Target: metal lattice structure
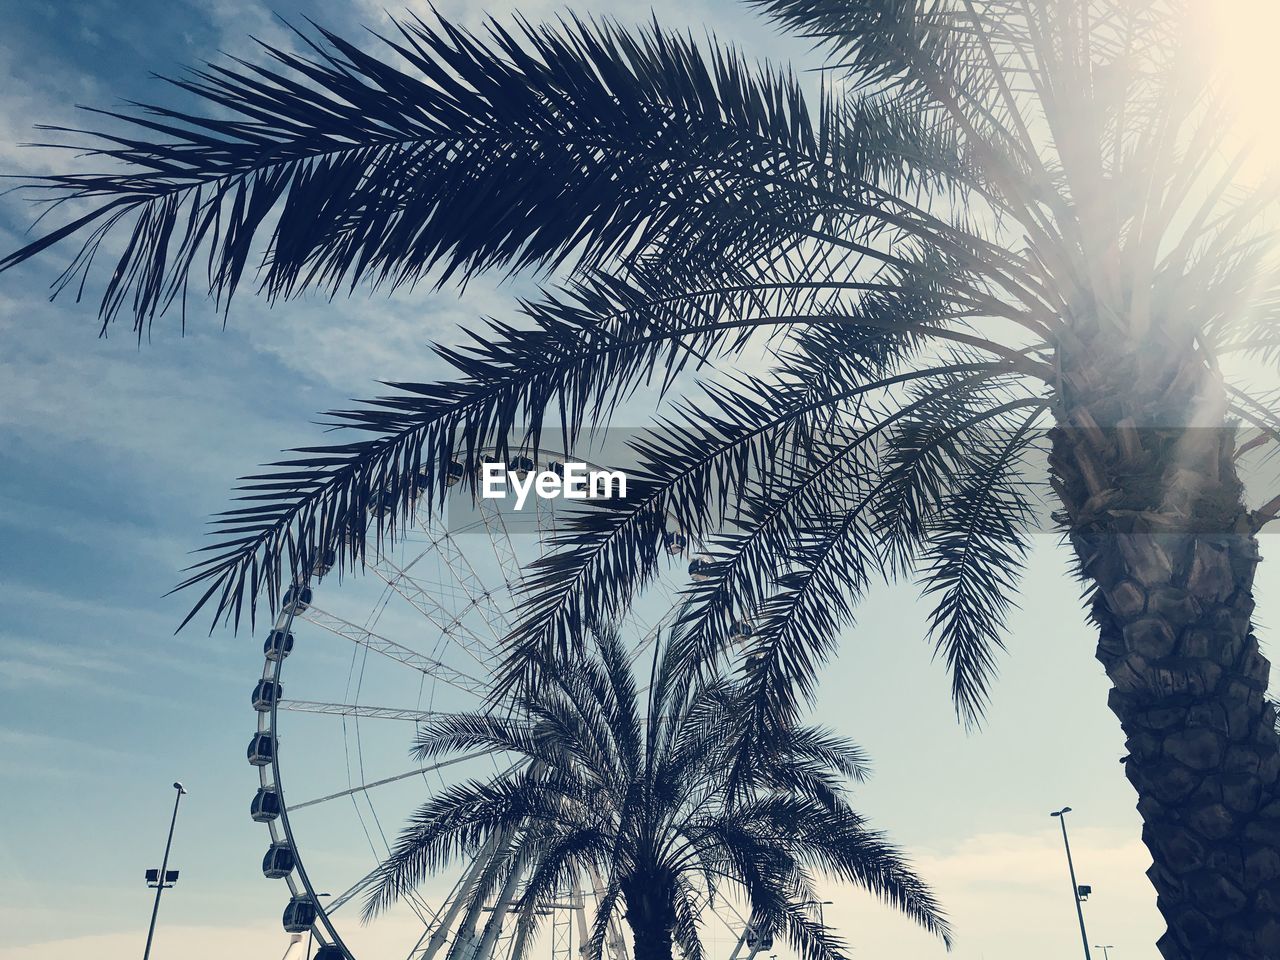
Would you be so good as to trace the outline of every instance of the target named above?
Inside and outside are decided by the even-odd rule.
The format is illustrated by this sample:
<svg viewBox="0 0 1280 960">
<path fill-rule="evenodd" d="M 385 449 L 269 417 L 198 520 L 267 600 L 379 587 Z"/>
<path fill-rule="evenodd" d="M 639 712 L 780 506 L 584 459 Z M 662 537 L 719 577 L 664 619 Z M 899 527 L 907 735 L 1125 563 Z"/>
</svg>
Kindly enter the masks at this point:
<svg viewBox="0 0 1280 960">
<path fill-rule="evenodd" d="M 332 960 L 357 956 L 356 939 L 372 940 L 353 916 L 405 814 L 452 777 L 501 767 L 502 759 L 477 752 L 426 765 L 404 762 L 415 724 L 438 714 L 480 706 L 510 628 L 521 569 L 545 550 L 544 533 L 554 531 L 564 505 L 535 499 L 520 531 L 497 502 L 467 499 L 459 516 L 417 516 L 393 549 L 367 544 L 368 576 L 333 585 L 324 566 L 286 593 L 264 648 L 264 666 L 252 696 L 259 723 L 248 753 L 260 776 L 252 813 L 269 831 L 271 844 L 263 865 L 265 875 L 284 880 L 289 892 L 285 930 L 308 933 L 303 955 Z M 413 938 L 390 948 L 381 942 L 362 955 L 403 956 L 408 960 L 505 960 L 518 948 L 510 908 L 514 881 L 497 891 L 485 907 L 464 908 L 463 893 L 479 882 L 492 858 L 481 853 L 445 887 L 417 891 L 400 905 L 400 926 L 417 930 Z M 594 914 L 601 878 L 589 877 L 541 907 L 546 934 L 530 957 L 579 960 Z M 660 614 L 636 626 L 636 651 L 641 651 L 671 617 L 675 600 L 669 594 L 660 601 Z M 615 918 L 604 940 L 606 960 L 631 960 L 623 927 Z M 738 943 L 731 960 L 743 960 L 746 938 L 741 918 L 722 918 Z M 366 863 L 344 878 L 334 861 L 348 867 L 358 851 Z M 324 782 L 337 766 L 343 782 Z M 286 658 L 291 696 L 284 694 Z M 353 850 L 362 835 L 368 851 Z"/>
</svg>

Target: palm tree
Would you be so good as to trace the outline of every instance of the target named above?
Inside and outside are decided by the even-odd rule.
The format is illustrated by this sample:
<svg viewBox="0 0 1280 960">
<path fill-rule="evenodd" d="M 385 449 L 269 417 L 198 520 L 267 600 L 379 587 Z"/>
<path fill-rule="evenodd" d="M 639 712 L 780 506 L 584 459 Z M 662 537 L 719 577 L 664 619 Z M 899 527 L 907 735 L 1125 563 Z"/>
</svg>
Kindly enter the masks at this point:
<svg viewBox="0 0 1280 960">
<path fill-rule="evenodd" d="M 455 860 L 477 858 L 484 869 L 464 888 L 461 911 L 475 915 L 496 895 L 508 906 L 516 920 L 513 960 L 521 960 L 546 904 L 576 886 L 597 888 L 598 906 L 588 947 L 589 960 L 597 960 L 611 925 L 621 911 L 632 930 L 636 960 L 670 960 L 674 943 L 689 960 L 703 958 L 700 931 L 707 905 L 736 892 L 751 904 L 750 929 L 780 933 L 805 960 L 832 960 L 844 944 L 805 914 L 816 898 L 813 871 L 870 890 L 949 944 L 951 935 L 935 901 L 898 852 L 849 807 L 845 782 L 865 778 L 866 764 L 857 746 L 819 729 L 798 726 L 753 746 L 750 763 L 735 772 L 735 741 L 744 734 L 735 680 L 705 676 L 667 644 L 655 647 L 647 696 L 634 676 L 633 657 L 611 629 L 595 629 L 584 656 L 550 664 L 547 684 L 508 703 L 509 710 L 439 716 L 422 724 L 413 753 L 422 759 L 481 748 L 516 758 L 506 773 L 453 785 L 417 809 L 376 877 L 364 911 L 373 915 Z"/>
<path fill-rule="evenodd" d="M 611 617 L 660 570 L 668 523 L 713 544 L 682 625 L 682 650 L 714 660 L 740 622 L 754 627 L 746 681 L 753 726 L 763 736 L 792 722 L 858 599 L 876 576 L 918 576 L 932 604 L 931 630 L 964 722 L 981 720 L 1029 537 L 1038 522 L 1036 455 L 1046 456 L 1052 525 L 1070 540 L 1128 748 L 1125 769 L 1138 794 L 1169 958 L 1280 956 L 1280 741 L 1252 619 L 1256 532 L 1280 507 L 1245 505 L 1239 459 L 1280 438 L 1274 400 L 1227 377 L 1224 362 L 1276 357 L 1275 292 L 1257 219 L 1266 197 L 1234 184 L 1241 163 L 1225 151 L 1219 108 L 1191 71 L 1180 39 L 1188 5 L 1167 0 L 756 0 L 755 8 L 827 50 L 816 101 L 792 73 L 750 63 L 714 41 L 575 20 L 471 34 L 447 23 L 402 22 L 380 57 L 324 32 L 302 53 L 267 48 L 274 61 L 212 67 L 178 81 L 205 109 L 154 108 L 118 115 L 141 132 L 101 134 L 90 147 L 118 170 L 40 180 L 53 201 L 78 200 L 78 215 L 0 263 L 8 267 L 73 234 L 83 241 L 59 285 L 79 288 L 106 237 L 125 231 L 99 307 L 104 328 L 125 310 L 140 334 L 195 281 L 224 305 L 248 270 L 254 235 L 270 236 L 260 287 L 272 299 L 366 282 L 389 287 L 467 278 L 488 270 L 554 270 L 563 280 L 520 305 L 519 319 L 489 322 L 466 348 L 441 348 L 458 372 L 450 382 L 396 384 L 394 394 L 334 415 L 358 440 L 304 451 L 271 474 L 247 479 L 244 504 L 222 518 L 222 535 L 186 580 L 219 617 L 238 621 L 331 547 L 358 564 L 370 500 L 399 505 L 378 519 L 378 535 L 394 537 L 425 470 L 436 503 L 454 458 L 473 475 L 479 448 L 537 445 L 544 423 L 577 434 L 603 421 L 642 384 L 684 401 L 638 447 L 628 499 L 589 510 L 532 579 L 526 617 L 512 644 L 512 683 L 552 651 L 573 649 L 582 623 Z M 740 358 L 754 373 L 714 375 Z"/>
</svg>

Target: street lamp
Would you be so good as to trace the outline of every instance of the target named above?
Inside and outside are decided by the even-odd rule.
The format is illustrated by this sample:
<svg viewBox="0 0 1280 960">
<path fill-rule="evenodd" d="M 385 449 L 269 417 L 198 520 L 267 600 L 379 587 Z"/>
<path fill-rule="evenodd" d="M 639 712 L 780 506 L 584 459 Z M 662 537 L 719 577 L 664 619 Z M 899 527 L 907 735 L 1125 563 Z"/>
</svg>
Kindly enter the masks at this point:
<svg viewBox="0 0 1280 960">
<path fill-rule="evenodd" d="M 1051 813 L 1051 816 L 1059 819 L 1061 825 L 1069 872 L 1073 899 L 1078 917 L 1085 960 L 1091 960 L 1090 952 L 1081 903 L 1091 892 L 1091 887 L 1083 887 L 1077 884 L 1069 843 L 1065 815 L 1073 809 L 1067 806 L 1059 810 Z"/>
<path fill-rule="evenodd" d="M 1114 945 L 1094 945 L 1094 949 L 1099 949 L 1103 951 L 1104 955 L 1104 960 L 1109 960 L 1109 950 L 1114 949 Z"/>
<path fill-rule="evenodd" d="M 824 905 L 832 905 L 832 901 L 826 901 L 810 900 L 801 903 L 799 906 L 803 907 L 812 905 L 818 907 L 818 914 L 820 933 L 825 942 L 825 924 L 823 910 Z"/>
<path fill-rule="evenodd" d="M 825 924 L 823 916 L 823 907 L 826 905 L 832 905 L 833 901 L 826 901 L 810 900 L 799 905 L 803 906 L 817 905 L 818 911 L 819 927 L 825 937 Z"/>
<path fill-rule="evenodd" d="M 178 878 L 178 871 L 168 871 L 167 865 L 174 833 L 178 808 L 181 798 L 187 792 L 181 783 L 175 781 L 172 786 L 176 791 L 174 807 L 160 870 L 146 870 L 146 876 L 149 886 L 154 886 L 156 892 L 144 954 L 143 960 L 149 960 L 161 896 L 164 890 L 174 885 Z"/>
<path fill-rule="evenodd" d="M 310 960 L 313 943 L 314 928 L 314 924 L 308 930 L 307 946 L 305 956 L 306 960 Z M 331 897 L 331 893 L 317 893 L 315 897 L 317 908 L 319 906 L 318 902 L 320 898 Z"/>
</svg>

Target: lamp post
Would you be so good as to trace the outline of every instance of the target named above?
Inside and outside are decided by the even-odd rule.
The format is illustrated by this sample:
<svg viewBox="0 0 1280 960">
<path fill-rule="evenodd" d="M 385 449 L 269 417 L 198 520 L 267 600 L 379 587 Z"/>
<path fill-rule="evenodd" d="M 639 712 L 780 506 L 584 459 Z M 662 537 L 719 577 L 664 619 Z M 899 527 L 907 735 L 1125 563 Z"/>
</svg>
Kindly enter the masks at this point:
<svg viewBox="0 0 1280 960">
<path fill-rule="evenodd" d="M 806 906 L 812 905 L 817 906 L 818 910 L 819 928 L 825 938 L 825 927 L 823 907 L 826 905 L 832 905 L 834 901 L 824 901 L 810 900 L 801 905 Z"/>
<path fill-rule="evenodd" d="M 313 943 L 314 928 L 314 924 L 308 929 L 307 946 L 305 956 L 306 960 L 310 960 Z M 322 898 L 331 897 L 331 893 L 318 893 L 315 895 L 316 905 L 319 909 L 319 900 Z"/>
<path fill-rule="evenodd" d="M 186 790 L 181 783 L 175 781 L 172 786 L 176 791 L 174 806 L 161 866 L 158 872 L 155 885 L 156 891 L 144 953 L 143 960 L 149 960 L 161 897 L 164 889 L 173 885 L 177 878 L 177 870 L 171 878 L 167 869 L 167 865 L 173 838 L 179 804 L 182 796 L 186 794 Z"/>
<path fill-rule="evenodd" d="M 1081 903 L 1080 888 L 1077 883 L 1069 843 L 1066 825 L 1065 815 L 1073 809 L 1068 806 L 1052 813 L 1051 816 L 1059 819 L 1061 826 L 1070 878 L 1073 898 L 1078 918 L 1085 960 L 1091 960 L 1090 952 Z"/>
<path fill-rule="evenodd" d="M 1104 960 L 1109 960 L 1109 950 L 1114 949 L 1114 945 L 1094 945 L 1094 949 L 1099 949 L 1103 951 L 1104 956 Z"/>
<path fill-rule="evenodd" d="M 801 907 L 810 906 L 817 906 L 820 932 L 823 939 L 825 942 L 825 925 L 823 909 L 824 905 L 832 905 L 833 901 L 827 901 L 809 900 L 800 904 Z"/>
</svg>

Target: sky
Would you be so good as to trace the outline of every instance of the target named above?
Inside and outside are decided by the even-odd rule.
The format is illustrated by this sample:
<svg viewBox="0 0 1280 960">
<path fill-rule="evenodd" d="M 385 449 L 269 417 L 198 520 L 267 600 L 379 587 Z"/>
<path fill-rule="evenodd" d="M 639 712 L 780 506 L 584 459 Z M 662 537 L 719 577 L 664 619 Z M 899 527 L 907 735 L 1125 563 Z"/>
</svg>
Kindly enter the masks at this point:
<svg viewBox="0 0 1280 960">
<path fill-rule="evenodd" d="M 286 447 L 317 440 L 316 413 L 377 392 L 376 379 L 428 379 L 442 372 L 428 344 L 457 339 L 457 326 L 510 310 L 511 290 L 484 282 L 467 289 L 303 301 L 272 309 L 242 294 L 227 319 L 196 311 L 185 333 L 163 322 L 141 346 L 124 328 L 100 339 L 91 304 L 47 300 L 55 257 L 0 277 L 0 824 L 0 960 L 51 960 L 75 954 L 120 960 L 140 952 L 151 902 L 142 871 L 158 864 L 177 778 L 186 784 L 172 863 L 183 875 L 164 901 L 154 957 L 279 957 L 288 943 L 278 923 L 286 894 L 258 871 L 266 833 L 247 816 L 257 778 L 243 756 L 254 722 L 248 695 L 261 668 L 261 633 L 174 631 L 191 598 L 165 596 L 237 477 Z M 1045 534 L 1036 543 L 986 725 L 968 732 L 954 721 L 944 672 L 923 641 L 925 610 L 908 586 L 876 591 L 825 676 L 817 717 L 859 741 L 874 759 L 875 777 L 856 792 L 856 805 L 909 851 L 921 873 L 934 884 L 955 925 L 958 960 L 1066 959 L 1081 951 L 1058 823 L 1048 812 L 1068 804 L 1078 878 L 1096 891 L 1084 908 L 1092 942 L 1114 945 L 1117 959 L 1153 960 L 1160 931 L 1132 791 L 1122 776 L 1123 736 L 1105 704 L 1108 689 L 1061 545 Z M 0 166 L 7 172 L 39 172 L 58 162 L 53 154 L 22 147 L 36 122 L 75 125 L 75 106 L 168 96 L 149 73 L 169 73 L 222 52 L 253 56 L 250 35 L 290 42 L 268 5 L 249 0 L 8 4 L 0 47 Z M 857 891 L 831 888 L 825 920 L 841 929 L 857 956 L 928 960 L 945 956 L 941 946 Z M 724 0 L 662 0 L 653 10 L 664 24 L 712 30 L 757 55 L 816 63 L 800 42 L 779 38 L 744 6 Z M 369 861 L 356 806 L 340 808 L 308 828 L 305 853 L 340 882 Z M 298 782 L 318 791 L 347 782 L 351 730 L 299 725 Z M 317 643 L 306 661 L 300 633 L 298 678 L 317 699 L 340 699 L 352 680 L 351 654 Z M 379 3 L 294 2 L 277 11 L 311 18 L 349 35 L 388 24 Z M 389 771 L 402 761 L 406 732 L 385 735 L 366 726 L 370 763 Z M 376 583 L 345 583 L 332 602 L 357 621 L 379 603 Z M 15 248 L 30 217 L 20 197 L 0 198 L 0 247 Z M 1263 563 L 1258 586 L 1265 649 L 1280 569 Z M 633 22 L 648 17 L 647 8 L 621 1 L 576 8 Z M 383 620 L 387 632 L 423 630 L 403 609 Z M 453 0 L 441 12 L 475 24 L 480 8 Z M 557 3 L 520 3 L 530 20 L 556 15 Z M 421 781 L 411 781 L 389 808 L 411 803 Z M 381 933 L 356 934 L 379 956 Z"/>
</svg>

